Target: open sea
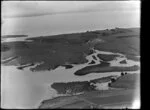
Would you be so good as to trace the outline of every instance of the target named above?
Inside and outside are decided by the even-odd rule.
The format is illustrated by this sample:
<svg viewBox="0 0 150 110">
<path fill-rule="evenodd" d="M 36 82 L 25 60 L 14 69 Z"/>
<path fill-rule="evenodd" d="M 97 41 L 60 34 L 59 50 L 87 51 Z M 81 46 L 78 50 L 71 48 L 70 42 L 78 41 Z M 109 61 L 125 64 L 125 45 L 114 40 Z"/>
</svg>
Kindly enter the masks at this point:
<svg viewBox="0 0 150 110">
<path fill-rule="evenodd" d="M 138 11 L 121 11 L 117 10 L 119 11 L 115 11 L 109 12 L 111 11 L 106 12 L 96 11 L 98 12 L 94 12 L 74 13 L 62 14 L 48 15 L 42 16 L 28 17 L 8 18 L 3 19 L 2 30 L 2 35 L 10 35 L 23 34 L 28 35 L 32 37 L 36 36 L 51 35 L 66 33 L 83 32 L 93 30 L 97 30 L 108 29 L 118 27 L 128 28 L 133 27 L 140 27 L 140 12 Z"/>
</svg>

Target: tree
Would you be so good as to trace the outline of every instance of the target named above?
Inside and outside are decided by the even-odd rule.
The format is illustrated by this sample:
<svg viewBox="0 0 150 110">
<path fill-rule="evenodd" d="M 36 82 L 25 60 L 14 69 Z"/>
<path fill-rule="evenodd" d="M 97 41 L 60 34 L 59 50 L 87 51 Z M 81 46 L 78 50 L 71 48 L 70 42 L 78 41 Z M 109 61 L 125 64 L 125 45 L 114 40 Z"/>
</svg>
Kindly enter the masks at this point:
<svg viewBox="0 0 150 110">
<path fill-rule="evenodd" d="M 124 73 L 127 74 L 127 72 Z"/>
<path fill-rule="evenodd" d="M 125 73 L 121 72 L 121 76 L 125 75 L 123 74 Z"/>
<path fill-rule="evenodd" d="M 111 82 L 115 82 L 117 80 L 115 78 L 111 78 Z"/>
<path fill-rule="evenodd" d="M 108 83 L 108 87 L 112 86 L 111 85 L 111 83 Z"/>
</svg>

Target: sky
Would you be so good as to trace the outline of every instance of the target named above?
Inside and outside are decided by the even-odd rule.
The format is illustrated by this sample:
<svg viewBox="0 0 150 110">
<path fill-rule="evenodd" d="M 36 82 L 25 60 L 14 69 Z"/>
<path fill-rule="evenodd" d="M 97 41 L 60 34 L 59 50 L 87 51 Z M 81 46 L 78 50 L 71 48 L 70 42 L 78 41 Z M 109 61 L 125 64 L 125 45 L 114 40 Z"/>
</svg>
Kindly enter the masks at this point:
<svg viewBox="0 0 150 110">
<path fill-rule="evenodd" d="M 104 11 L 102 12 L 109 11 L 116 11 L 120 10 L 125 11 L 139 11 L 140 9 L 140 1 L 111 1 L 113 2 L 107 1 L 47 1 L 49 2 L 45 1 L 3 1 L 2 4 L 2 17 L 6 18 L 17 17 L 27 17 L 38 16 L 54 14 L 72 13 L 88 12 L 95 11 Z"/>
</svg>

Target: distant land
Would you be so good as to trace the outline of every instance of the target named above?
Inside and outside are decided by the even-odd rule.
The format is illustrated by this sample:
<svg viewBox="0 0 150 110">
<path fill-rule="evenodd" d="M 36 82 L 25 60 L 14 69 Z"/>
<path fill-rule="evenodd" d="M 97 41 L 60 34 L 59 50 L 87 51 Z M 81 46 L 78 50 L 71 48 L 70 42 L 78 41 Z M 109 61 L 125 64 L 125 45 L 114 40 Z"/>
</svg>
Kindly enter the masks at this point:
<svg viewBox="0 0 150 110">
<path fill-rule="evenodd" d="M 28 35 L 3 35 L 0 37 L 5 38 L 11 38 L 24 37 L 28 37 Z"/>
</svg>

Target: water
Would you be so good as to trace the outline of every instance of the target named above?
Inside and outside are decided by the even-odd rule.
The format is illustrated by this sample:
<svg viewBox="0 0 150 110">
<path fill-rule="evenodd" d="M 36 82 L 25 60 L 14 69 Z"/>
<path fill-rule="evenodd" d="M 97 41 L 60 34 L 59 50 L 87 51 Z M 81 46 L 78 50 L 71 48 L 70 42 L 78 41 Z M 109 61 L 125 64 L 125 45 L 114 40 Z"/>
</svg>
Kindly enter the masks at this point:
<svg viewBox="0 0 150 110">
<path fill-rule="evenodd" d="M 59 34 L 66 33 L 80 32 L 84 32 L 90 30 L 98 30 L 110 28 L 121 27 L 139 27 L 140 23 L 140 13 L 131 11 L 122 12 L 118 10 L 119 11 L 107 12 L 99 12 L 77 13 L 65 14 L 51 15 L 31 17 L 14 18 L 10 18 L 4 19 L 2 26 L 2 35 L 7 35 L 24 34 L 30 37 Z M 83 76 L 76 76 L 72 73 L 88 65 L 87 63 L 82 65 L 74 65 L 74 67 L 66 70 L 64 67 L 60 67 L 55 70 L 51 71 L 39 72 L 32 72 L 28 70 L 29 68 L 23 70 L 19 70 L 14 66 L 5 66 L 1 65 L 1 102 L 2 107 L 7 108 L 37 108 L 42 100 L 57 96 L 56 91 L 49 87 L 54 82 L 59 82 L 80 81 L 84 81 L 107 76 L 112 75 L 120 75 L 120 72 L 112 72 L 97 74 L 99 73 L 94 73 Z M 9 39 L 3 40 L 9 42 L 19 40 L 17 41 L 22 41 L 26 38 L 13 38 Z M 94 60 L 97 64 L 100 62 L 95 60 L 91 56 L 87 56 L 88 61 Z M 113 63 L 114 61 L 110 64 L 115 65 Z M 135 73 L 134 71 L 130 73 Z"/>
<path fill-rule="evenodd" d="M 1 65 L 1 70 L 2 76 L 1 74 L 2 80 L 1 93 L 2 99 L 1 101 L 2 107 L 9 108 L 37 108 L 42 100 L 51 98 L 55 96 L 57 96 L 57 92 L 49 86 L 54 82 L 61 82 L 80 81 L 84 81 L 91 80 L 97 78 L 104 77 L 112 75 L 120 75 L 120 72 L 113 72 L 103 73 L 97 74 L 99 73 L 94 73 L 83 76 L 75 76 L 73 73 L 79 69 L 84 68 L 82 67 L 88 66 L 88 63 L 85 64 L 75 65 L 73 65 L 74 67 L 70 69 L 66 69 L 63 67 L 61 67 L 61 66 L 56 69 L 52 71 L 38 72 L 31 72 L 28 67 L 23 70 L 19 70 L 14 66 L 5 66 Z M 98 85 L 98 89 L 105 89 L 107 88 L 106 84 L 102 84 L 104 85 Z M 93 55 L 90 55 L 86 57 L 89 61 L 94 60 L 92 56 Z M 96 50 L 96 53 L 92 54 L 94 55 L 98 54 L 98 52 L 102 54 L 104 52 Z M 131 73 L 140 73 L 139 69 L 138 71 L 134 72 L 128 72 Z M 97 65 L 99 61 L 97 59 L 96 63 Z M 139 64 L 136 62 L 134 62 L 134 64 Z M 112 54 L 108 52 L 106 52 L 109 54 Z M 113 67 L 113 62 L 112 65 Z"/>
<path fill-rule="evenodd" d="M 62 14 L 50 15 L 31 17 L 11 18 L 6 18 L 5 17 L 4 22 L 2 25 L 2 35 L 6 35 L 23 34 L 27 35 L 30 37 L 40 36 L 47 35 L 59 34 L 66 33 L 81 32 L 91 30 L 98 30 L 110 28 L 121 27 L 139 27 L 140 25 L 140 15 L 139 11 L 121 11 L 117 10 L 119 11 L 109 11 L 104 12 L 100 11 L 94 12 L 74 13 L 66 14 Z"/>
</svg>

